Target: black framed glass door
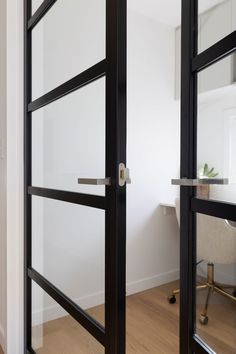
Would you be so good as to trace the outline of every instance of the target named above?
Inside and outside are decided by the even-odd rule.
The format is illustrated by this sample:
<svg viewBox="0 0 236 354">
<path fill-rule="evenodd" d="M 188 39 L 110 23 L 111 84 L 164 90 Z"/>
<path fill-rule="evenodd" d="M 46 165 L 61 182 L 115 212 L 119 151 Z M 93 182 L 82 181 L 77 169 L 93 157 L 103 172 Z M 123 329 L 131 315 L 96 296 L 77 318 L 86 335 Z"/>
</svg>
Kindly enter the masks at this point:
<svg viewBox="0 0 236 354">
<path fill-rule="evenodd" d="M 202 15 L 201 20 L 198 9 L 199 5 L 199 0 L 182 0 L 182 47 L 181 102 L 181 179 L 176 182 L 180 185 L 181 213 L 181 280 L 180 321 L 180 353 L 233 353 L 236 349 L 235 337 L 236 299 L 234 278 L 235 273 L 236 235 L 235 223 L 236 219 L 236 208 L 234 170 L 235 162 L 234 137 L 235 98 L 233 85 L 235 65 L 236 35 L 235 27 L 228 27 L 228 23 L 233 24 L 233 12 L 235 1 L 223 1 L 220 7 L 215 7 L 211 12 Z M 228 75 L 233 78 L 231 83 L 221 84 L 226 80 Z M 218 33 L 223 22 L 225 27 L 222 33 Z M 225 17 L 228 12 L 230 18 Z M 211 25 L 215 26 L 213 31 Z"/>
<path fill-rule="evenodd" d="M 24 24 L 25 40 L 25 123 L 24 131 L 25 153 L 25 347 L 25 353 L 58 353 L 58 342 L 65 352 L 78 351 L 116 354 L 125 352 L 125 316 L 126 230 L 126 183 L 128 179 L 126 165 L 126 0 L 77 1 L 53 0 L 36 1 L 24 0 L 25 18 Z M 86 277 L 88 291 L 97 291 L 95 286 L 100 279 L 104 287 L 100 294 L 106 303 L 99 317 L 85 309 L 93 304 L 81 296 L 77 299 L 74 290 L 79 291 Z M 51 321 L 61 318 L 72 322 L 65 338 L 61 331 L 51 342 L 45 332 L 52 333 Z M 71 334 L 77 327 L 78 347 L 70 342 Z M 69 344 L 65 346 L 66 338 Z"/>
</svg>

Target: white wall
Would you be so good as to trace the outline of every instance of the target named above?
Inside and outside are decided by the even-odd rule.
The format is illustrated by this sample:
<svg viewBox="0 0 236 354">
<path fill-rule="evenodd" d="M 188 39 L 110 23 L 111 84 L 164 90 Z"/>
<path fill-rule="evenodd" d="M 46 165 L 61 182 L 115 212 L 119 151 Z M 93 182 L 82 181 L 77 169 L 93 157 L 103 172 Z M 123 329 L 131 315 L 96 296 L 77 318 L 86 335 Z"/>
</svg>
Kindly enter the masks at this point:
<svg viewBox="0 0 236 354">
<path fill-rule="evenodd" d="M 127 251 L 127 294 L 134 293 L 178 278 L 179 243 L 177 222 L 174 214 L 165 216 L 159 206 L 160 202 L 173 203 L 178 190 L 170 185 L 171 177 L 179 175 L 179 102 L 174 100 L 175 40 L 174 29 L 131 11 L 128 17 L 128 165 L 131 171 L 132 184 L 128 186 Z M 105 169 L 104 153 L 105 149 L 105 81 L 102 79 L 52 104 L 33 114 L 33 124 L 35 135 L 35 171 L 33 184 L 48 187 L 104 195 L 104 188 L 95 187 L 77 186 L 77 177 L 103 177 Z M 33 203 L 36 229 L 33 262 L 44 275 L 84 308 L 90 307 L 103 302 L 104 298 L 104 212 L 90 208 L 35 198 Z M 35 97 L 52 88 L 102 59 L 105 54 L 105 1 L 99 2 L 99 9 L 95 7 L 97 1 L 89 0 L 93 18 L 89 27 L 86 21 L 78 21 L 78 16 L 83 19 L 87 18 L 87 7 L 82 7 L 79 1 L 65 7 L 63 2 L 58 2 L 33 34 L 33 38 L 38 38 L 44 32 L 44 48 L 34 49 L 33 56 L 34 64 L 34 93 Z M 53 304 L 45 300 L 45 319 L 56 317 L 58 313 Z M 35 321 L 40 321 L 39 317 L 41 302 L 39 297 L 34 303 Z M 39 242 L 43 245 L 43 255 L 39 255 Z M 69 28 L 60 25 L 69 18 Z M 38 170 L 43 158 L 43 176 Z M 43 219 L 43 227 L 39 232 L 39 224 Z M 39 133 L 43 128 L 44 134 L 43 139 Z"/>
<path fill-rule="evenodd" d="M 178 262 L 179 251 L 178 246 L 179 241 L 177 223 L 175 215 L 163 215 L 163 211 L 159 206 L 160 202 L 173 203 L 178 190 L 170 185 L 170 179 L 179 175 L 179 102 L 174 100 L 175 41 L 174 30 L 170 27 L 130 11 L 128 18 L 128 165 L 131 170 L 132 183 L 128 188 L 128 195 L 127 274 L 128 283 L 136 282 L 147 286 L 156 285 L 177 278 Z"/>
</svg>

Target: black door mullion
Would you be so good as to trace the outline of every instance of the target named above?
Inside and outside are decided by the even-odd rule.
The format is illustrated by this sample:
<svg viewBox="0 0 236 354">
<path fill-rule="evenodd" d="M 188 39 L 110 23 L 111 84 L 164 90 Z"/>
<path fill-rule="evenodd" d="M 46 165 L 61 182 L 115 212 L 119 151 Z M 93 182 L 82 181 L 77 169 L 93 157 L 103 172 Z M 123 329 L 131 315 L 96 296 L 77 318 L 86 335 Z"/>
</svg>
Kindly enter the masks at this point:
<svg viewBox="0 0 236 354">
<path fill-rule="evenodd" d="M 196 213 L 200 213 L 215 217 L 229 220 L 234 221 L 236 221 L 236 205 L 232 203 L 222 202 L 218 201 L 193 198 L 191 201 L 191 209 Z"/>
<path fill-rule="evenodd" d="M 28 111 L 34 111 L 43 107 L 69 94 L 76 90 L 77 90 L 89 84 L 102 77 L 106 75 L 106 61 L 105 59 L 98 63 L 69 80 L 47 93 L 33 101 L 28 104 Z"/>
<path fill-rule="evenodd" d="M 32 59 L 31 55 L 32 47 L 32 32 L 27 30 L 27 24 L 31 14 L 31 1 L 24 0 L 24 54 L 25 58 L 24 65 L 24 78 L 25 82 L 24 89 L 24 113 L 25 111 L 24 119 L 24 223 L 25 227 L 24 232 L 24 353 L 34 353 L 32 346 L 32 319 L 31 315 L 32 301 L 32 282 L 28 275 L 28 268 L 32 266 L 32 239 L 31 235 L 32 213 L 32 200 L 31 195 L 28 194 L 28 186 L 31 185 L 32 179 L 32 170 L 31 133 L 32 126 L 31 119 L 31 114 L 28 110 L 28 105 L 31 100 L 32 90 Z"/>
<path fill-rule="evenodd" d="M 217 354 L 209 348 L 206 344 L 201 341 L 198 337 L 194 336 L 192 346 L 192 353 L 197 354 Z"/>
<path fill-rule="evenodd" d="M 103 345 L 105 345 L 105 331 L 102 325 L 92 318 L 88 313 L 75 303 L 67 296 L 58 289 L 50 282 L 44 277 L 32 268 L 28 268 L 28 276 L 32 279 L 50 296 L 64 309 L 88 331 L 92 335 Z"/>
<path fill-rule="evenodd" d="M 222 59 L 236 50 L 236 31 L 235 31 L 230 34 L 209 48 L 194 57 L 192 63 L 192 71 L 194 72 L 198 72 L 204 69 Z"/>
<path fill-rule="evenodd" d="M 29 354 L 36 354 L 34 350 L 31 348 L 29 351 L 28 349 L 26 353 Z"/>
<path fill-rule="evenodd" d="M 125 299 L 126 269 L 125 265 L 126 249 L 126 187 L 119 187 L 119 163 L 126 163 L 126 25 L 126 9 L 127 5 L 126 0 L 108 0 L 106 11 L 106 55 L 107 63 L 106 86 L 106 176 L 110 176 L 112 183 L 111 187 L 106 187 L 106 195 L 109 208 L 106 212 L 105 266 L 106 270 L 105 281 L 105 312 L 106 334 L 106 354 L 125 354 Z"/>
<path fill-rule="evenodd" d="M 54 4 L 57 0 L 44 0 L 43 2 L 32 16 L 30 12 L 27 23 L 28 24 L 27 27 L 28 30 L 32 30 L 44 16 Z M 30 3 L 35 0 L 28 0 Z"/>
<path fill-rule="evenodd" d="M 188 178 L 193 179 L 196 175 L 196 126 L 197 116 L 196 118 L 197 104 L 196 100 L 197 94 L 197 75 L 192 73 L 192 59 L 197 55 L 197 43 L 198 9 L 196 0 L 182 0 L 182 35 L 181 39 L 182 45 L 181 54 L 182 58 L 181 69 L 181 178 Z M 194 310 L 195 296 L 194 288 L 195 270 L 194 266 L 196 259 L 195 214 L 189 209 L 191 198 L 194 198 L 194 188 L 185 187 L 181 187 L 180 194 L 181 207 L 180 236 L 180 331 L 180 354 L 188 354 L 192 353 L 192 340 L 194 332 L 195 320 Z"/>
<path fill-rule="evenodd" d="M 93 195 L 61 190 L 50 189 L 38 187 L 29 186 L 28 189 L 28 194 L 35 196 L 47 198 L 70 203 L 86 206 L 104 210 L 108 208 L 106 197 L 101 196 L 97 195 Z"/>
</svg>

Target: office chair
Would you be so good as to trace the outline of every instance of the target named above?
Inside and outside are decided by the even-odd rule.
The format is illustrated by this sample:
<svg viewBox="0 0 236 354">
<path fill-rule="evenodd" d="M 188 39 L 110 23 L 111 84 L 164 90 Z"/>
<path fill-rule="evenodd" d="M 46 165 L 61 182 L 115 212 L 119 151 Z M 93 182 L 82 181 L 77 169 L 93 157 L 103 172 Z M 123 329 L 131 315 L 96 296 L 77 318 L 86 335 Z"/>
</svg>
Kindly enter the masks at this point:
<svg viewBox="0 0 236 354">
<path fill-rule="evenodd" d="M 214 272 L 214 264 L 232 264 L 236 263 L 236 223 L 230 221 L 217 218 L 201 214 L 197 214 L 197 254 L 200 260 L 197 265 L 204 261 L 207 261 L 207 278 L 204 283 L 196 286 L 197 291 L 198 290 L 208 289 L 207 295 L 204 308 L 200 316 L 199 320 L 201 324 L 206 325 L 208 322 L 208 307 L 211 295 L 215 292 L 219 293 L 227 298 L 236 302 L 236 285 L 219 284 L 219 283 L 215 281 Z M 168 299 L 171 304 L 176 303 L 176 295 L 180 293 L 180 288 L 172 292 Z M 176 210 L 176 215 L 179 225 L 180 223 L 180 200 L 178 197 L 175 202 Z M 225 290 L 233 289 L 232 293 Z"/>
</svg>

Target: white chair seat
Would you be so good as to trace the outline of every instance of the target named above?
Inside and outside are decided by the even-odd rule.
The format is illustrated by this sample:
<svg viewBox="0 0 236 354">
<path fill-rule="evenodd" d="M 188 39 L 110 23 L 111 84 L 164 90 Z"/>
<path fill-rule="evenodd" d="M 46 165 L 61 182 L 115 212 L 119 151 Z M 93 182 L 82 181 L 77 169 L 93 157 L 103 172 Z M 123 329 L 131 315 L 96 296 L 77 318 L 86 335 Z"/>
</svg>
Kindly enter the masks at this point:
<svg viewBox="0 0 236 354">
<path fill-rule="evenodd" d="M 221 264 L 231 264 L 236 263 L 236 229 L 233 223 L 226 220 L 205 215 L 201 214 L 197 214 L 197 257 L 205 260 L 209 262 Z M 175 202 L 176 206 L 176 215 L 179 224 L 180 222 L 180 201 L 177 197 Z"/>
</svg>

